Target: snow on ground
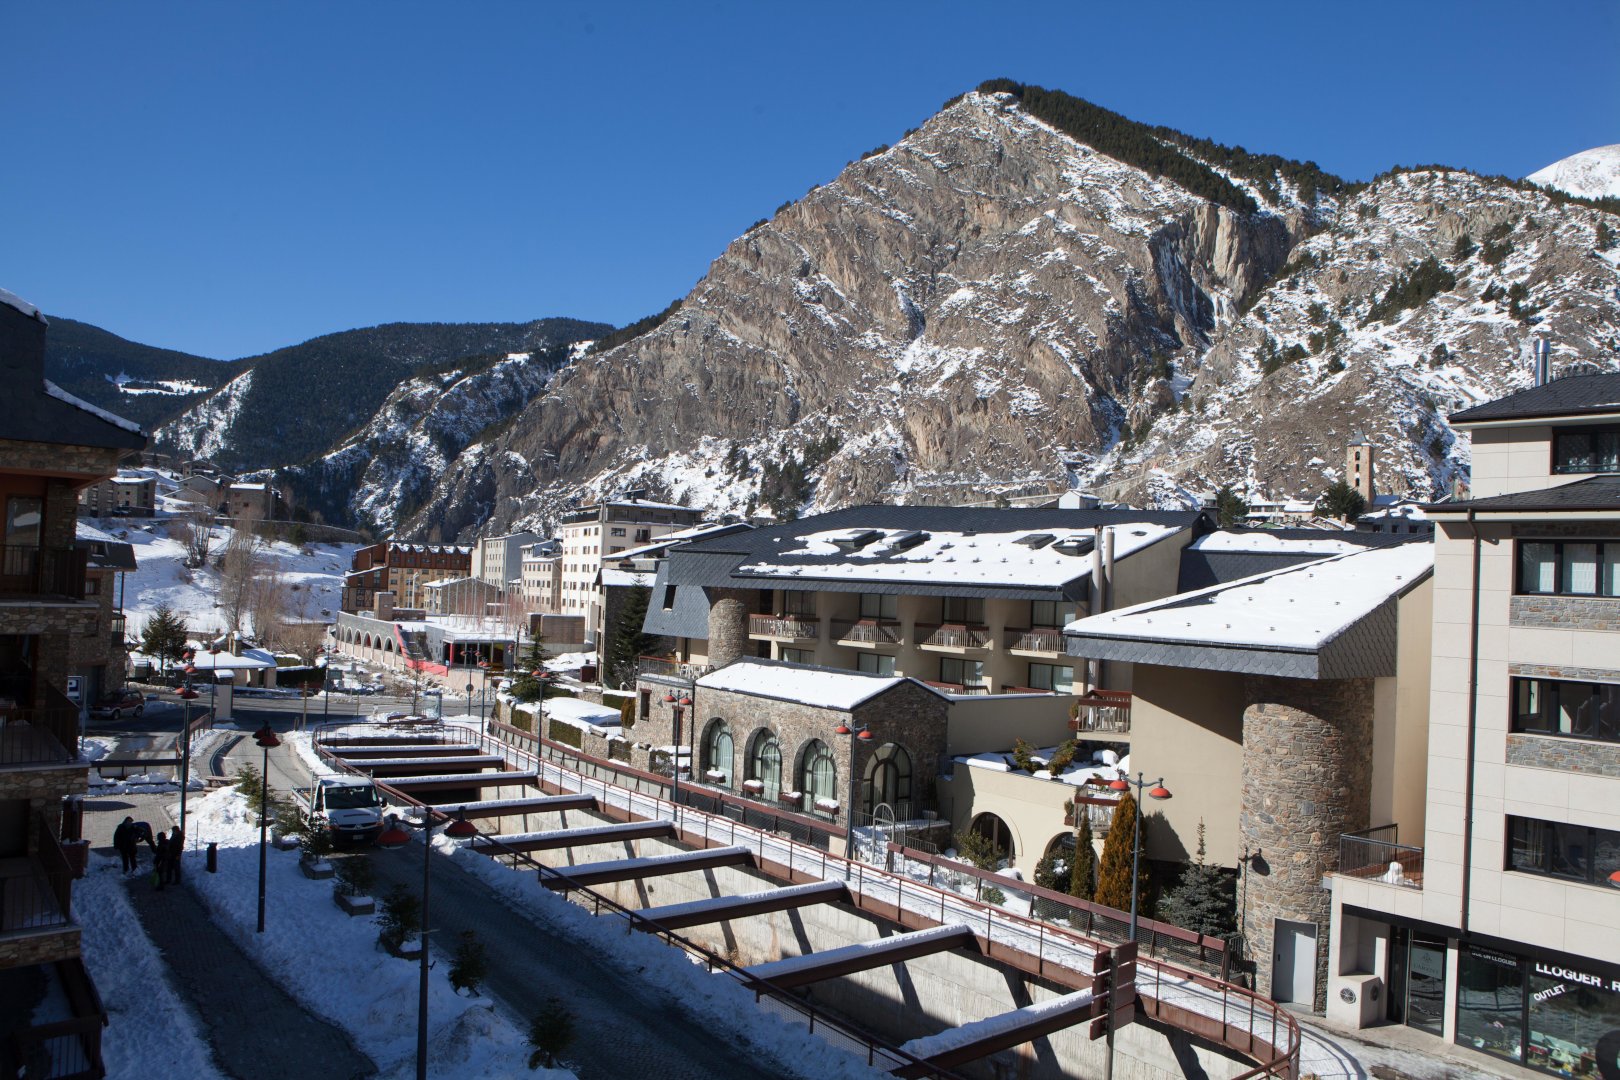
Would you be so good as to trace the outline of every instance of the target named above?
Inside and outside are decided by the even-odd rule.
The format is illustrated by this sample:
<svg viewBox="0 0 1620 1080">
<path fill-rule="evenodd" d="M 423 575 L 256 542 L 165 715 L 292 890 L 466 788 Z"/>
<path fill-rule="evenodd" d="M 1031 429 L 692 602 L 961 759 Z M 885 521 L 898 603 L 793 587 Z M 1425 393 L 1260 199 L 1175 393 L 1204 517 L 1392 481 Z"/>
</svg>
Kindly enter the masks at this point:
<svg viewBox="0 0 1620 1080">
<path fill-rule="evenodd" d="M 102 1034 L 102 1050 L 108 1080 L 136 1080 L 157 1076 L 185 1077 L 189 1080 L 215 1080 L 222 1075 L 214 1068 L 204 1031 L 173 988 L 162 956 L 145 934 L 127 896 L 115 858 L 92 854 L 87 874 L 74 885 L 74 911 L 81 925 L 84 960 L 112 1021 Z"/>
<path fill-rule="evenodd" d="M 187 878 L 222 927 L 279 985 L 312 1012 L 347 1030 L 359 1048 L 377 1062 L 384 1078 L 414 1075 L 419 967 L 379 950 L 374 918 L 346 916 L 332 901 L 332 881 L 307 879 L 300 870 L 297 851 L 270 851 L 267 867 L 267 894 L 274 897 L 263 934 L 256 933 L 259 830 L 241 794 L 224 788 L 192 803 L 192 847 L 219 843 L 219 873 L 209 875 L 196 866 Z M 487 998 L 462 998 L 450 987 L 442 959 L 436 974 L 430 975 L 430 1064 L 433 1072 L 471 1080 L 517 1076 L 570 1077 L 565 1070 L 528 1070 L 526 1035 Z"/>
</svg>

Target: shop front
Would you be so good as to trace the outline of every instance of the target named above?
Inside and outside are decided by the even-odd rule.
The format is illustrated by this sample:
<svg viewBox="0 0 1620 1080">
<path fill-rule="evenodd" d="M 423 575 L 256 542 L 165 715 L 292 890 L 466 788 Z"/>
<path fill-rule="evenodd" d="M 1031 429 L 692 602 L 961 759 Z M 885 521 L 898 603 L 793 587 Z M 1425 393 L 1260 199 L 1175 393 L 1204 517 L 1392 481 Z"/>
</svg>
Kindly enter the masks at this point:
<svg viewBox="0 0 1620 1080">
<path fill-rule="evenodd" d="M 1620 969 L 1584 962 L 1565 962 L 1522 956 L 1470 944 L 1459 947 L 1456 1040 L 1460 1045 L 1560 1076 L 1620 1080 Z"/>
</svg>

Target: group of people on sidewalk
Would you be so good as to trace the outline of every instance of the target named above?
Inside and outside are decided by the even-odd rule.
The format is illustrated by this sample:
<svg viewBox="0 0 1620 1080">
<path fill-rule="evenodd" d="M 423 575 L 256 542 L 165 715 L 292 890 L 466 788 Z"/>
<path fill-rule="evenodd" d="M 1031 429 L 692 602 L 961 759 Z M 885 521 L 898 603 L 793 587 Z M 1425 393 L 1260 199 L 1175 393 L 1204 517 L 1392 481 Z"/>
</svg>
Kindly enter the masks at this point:
<svg viewBox="0 0 1620 1080">
<path fill-rule="evenodd" d="M 139 874 L 139 844 L 145 842 L 153 851 L 153 879 L 157 891 L 161 891 L 169 884 L 179 884 L 180 868 L 184 847 L 183 831 L 177 826 L 167 833 L 158 832 L 155 837 L 149 823 L 135 821 L 132 816 L 127 816 L 114 830 L 113 844 L 121 859 L 123 872 L 126 876 Z"/>
</svg>

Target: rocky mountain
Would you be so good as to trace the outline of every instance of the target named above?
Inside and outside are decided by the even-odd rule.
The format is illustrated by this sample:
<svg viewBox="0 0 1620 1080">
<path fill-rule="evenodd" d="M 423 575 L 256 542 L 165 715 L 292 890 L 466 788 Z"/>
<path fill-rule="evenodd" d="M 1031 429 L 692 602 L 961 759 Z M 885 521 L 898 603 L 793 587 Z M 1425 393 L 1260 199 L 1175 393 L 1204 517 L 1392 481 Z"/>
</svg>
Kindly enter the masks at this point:
<svg viewBox="0 0 1620 1080">
<path fill-rule="evenodd" d="M 575 342 L 596 338 L 612 330 L 607 325 L 553 317 L 525 323 L 397 323 L 325 335 L 303 343 L 236 362 L 230 379 L 155 432 L 156 447 L 206 457 L 233 471 L 259 470 L 307 462 L 332 451 L 363 425 L 410 379 L 441 374 L 431 369 L 448 364 L 451 371 L 471 357 L 504 356 L 509 353 L 544 354 Z"/>
<path fill-rule="evenodd" d="M 1568 194 L 1593 199 L 1609 198 L 1620 199 L 1620 143 L 1582 151 L 1554 163 L 1529 175 L 1526 179 L 1535 184 L 1560 190 Z"/>
<path fill-rule="evenodd" d="M 952 102 L 894 146 L 873 152 L 729 244 L 691 293 L 640 336 L 574 361 L 506 428 L 467 447 L 444 472 L 419 510 L 401 523 L 402 535 L 449 537 L 547 522 L 570 501 L 634 482 L 721 512 L 765 504 L 789 513 L 871 500 L 968 501 L 1082 485 L 1137 502 L 1178 505 L 1226 481 L 1275 497 L 1313 495 L 1340 473 L 1346 438 L 1362 430 L 1382 449 L 1382 489 L 1428 497 L 1447 491 L 1465 460 L 1444 422 L 1445 412 L 1528 384 L 1530 339 L 1549 337 L 1557 369 L 1615 364 L 1620 352 L 1616 216 L 1522 183 L 1441 169 L 1395 173 L 1366 186 L 1346 184 L 1309 165 L 1249 153 L 1139 124 L 1060 94 L 998 81 Z"/>
<path fill-rule="evenodd" d="M 132 342 L 93 325 L 58 316 L 49 316 L 45 363 L 47 377 L 72 394 L 135 422 L 150 431 L 183 412 L 240 371 L 240 365 Z"/>
</svg>

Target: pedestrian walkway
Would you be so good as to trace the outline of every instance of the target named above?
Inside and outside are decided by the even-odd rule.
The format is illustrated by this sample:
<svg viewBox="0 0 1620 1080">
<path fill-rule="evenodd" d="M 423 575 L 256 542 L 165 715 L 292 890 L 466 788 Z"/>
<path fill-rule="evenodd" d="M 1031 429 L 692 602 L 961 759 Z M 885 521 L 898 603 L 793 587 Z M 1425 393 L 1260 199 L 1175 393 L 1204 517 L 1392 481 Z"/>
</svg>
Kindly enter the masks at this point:
<svg viewBox="0 0 1620 1080">
<path fill-rule="evenodd" d="M 342 1030 L 311 1015 L 271 980 L 215 922 L 205 906 L 185 884 L 159 892 L 150 884 L 151 851 L 142 847 L 142 875 L 127 879 L 130 899 L 146 933 L 161 952 L 176 989 L 202 1023 L 219 1069 L 236 1080 L 284 1080 L 287 1076 L 370 1077 L 378 1071 L 370 1059 L 356 1049 Z M 177 798 L 169 794 L 158 796 L 125 796 L 85 800 L 84 834 L 96 850 L 115 857 L 111 844 L 111 832 L 126 814 L 151 823 L 156 832 L 173 827 L 165 807 Z"/>
<path fill-rule="evenodd" d="M 489 948 L 484 992 L 498 999 L 524 1027 L 549 997 L 561 998 L 575 1014 L 581 1037 L 563 1054 L 580 1080 L 622 1080 L 626 1077 L 657 1077 L 661 1080 L 751 1080 L 789 1076 L 741 1041 L 718 1036 L 688 1014 L 654 982 L 632 978 L 605 963 L 589 949 L 557 935 L 498 899 L 485 883 L 435 851 L 431 858 L 432 887 L 429 920 L 435 943 L 454 943 L 463 930 L 474 930 Z M 374 852 L 369 856 L 376 872 L 380 895 L 396 884 L 421 892 L 421 849 L 413 844 L 402 852 Z"/>
</svg>

